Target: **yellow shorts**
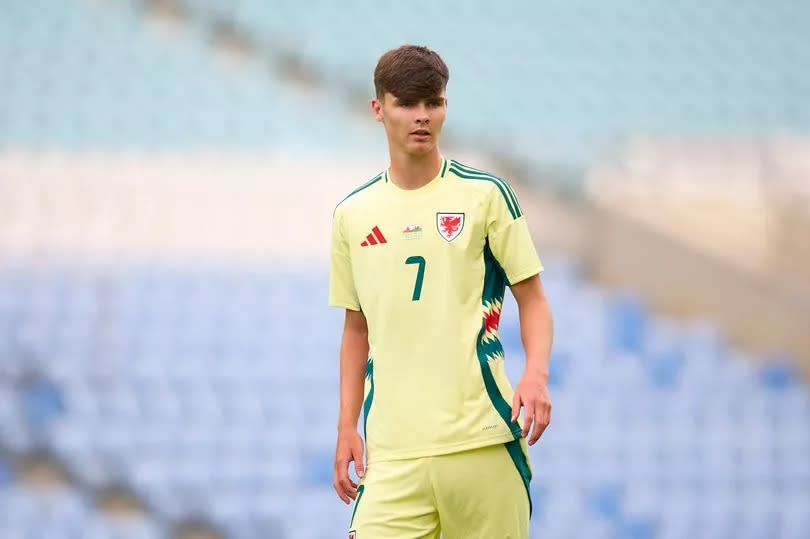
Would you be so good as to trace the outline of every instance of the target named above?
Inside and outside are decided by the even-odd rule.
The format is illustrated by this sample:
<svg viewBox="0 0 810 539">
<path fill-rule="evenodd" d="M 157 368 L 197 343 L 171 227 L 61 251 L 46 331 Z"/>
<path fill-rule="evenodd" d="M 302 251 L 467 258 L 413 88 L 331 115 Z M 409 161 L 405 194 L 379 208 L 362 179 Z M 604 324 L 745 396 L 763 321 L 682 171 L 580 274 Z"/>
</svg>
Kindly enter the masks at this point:
<svg viewBox="0 0 810 539">
<path fill-rule="evenodd" d="M 529 491 L 531 471 L 525 438 L 511 442 L 443 455 L 412 459 L 376 462 L 368 466 L 365 477 L 360 482 L 349 529 L 349 537 L 353 539 L 437 539 L 441 536 L 445 539 L 524 539 L 529 537 L 529 521 L 531 510 Z"/>
</svg>

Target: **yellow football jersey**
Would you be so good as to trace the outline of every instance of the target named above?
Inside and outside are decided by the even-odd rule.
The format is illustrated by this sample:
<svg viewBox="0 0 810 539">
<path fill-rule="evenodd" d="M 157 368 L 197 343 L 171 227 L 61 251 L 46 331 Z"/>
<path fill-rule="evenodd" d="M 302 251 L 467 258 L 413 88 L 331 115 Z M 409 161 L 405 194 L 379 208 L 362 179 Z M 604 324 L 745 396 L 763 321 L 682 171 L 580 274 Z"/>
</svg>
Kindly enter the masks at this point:
<svg viewBox="0 0 810 539">
<path fill-rule="evenodd" d="M 368 462 L 437 455 L 507 442 L 520 437 L 521 425 L 511 421 L 512 388 L 504 372 L 504 355 L 497 331 L 506 285 L 517 283 L 543 270 L 515 193 L 503 179 L 445 158 L 435 179 L 419 189 L 405 190 L 396 186 L 385 171 L 353 191 L 334 209 L 329 298 L 329 305 L 363 312 L 367 321 L 370 350 L 367 364 L 363 413 Z"/>
</svg>

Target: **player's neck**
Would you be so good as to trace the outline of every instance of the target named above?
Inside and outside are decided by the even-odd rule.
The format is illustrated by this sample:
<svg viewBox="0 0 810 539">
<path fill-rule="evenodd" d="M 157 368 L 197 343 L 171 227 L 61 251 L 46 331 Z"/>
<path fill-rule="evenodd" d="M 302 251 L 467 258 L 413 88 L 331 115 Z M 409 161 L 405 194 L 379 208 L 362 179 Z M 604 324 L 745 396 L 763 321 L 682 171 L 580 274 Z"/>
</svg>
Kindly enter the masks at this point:
<svg viewBox="0 0 810 539">
<path fill-rule="evenodd" d="M 433 151 L 427 154 L 420 156 L 415 156 L 401 153 L 391 152 L 390 159 L 389 177 L 396 186 L 402 189 L 411 190 L 420 188 L 427 184 L 437 176 L 441 168 L 442 160 L 438 147 L 435 147 Z"/>
</svg>

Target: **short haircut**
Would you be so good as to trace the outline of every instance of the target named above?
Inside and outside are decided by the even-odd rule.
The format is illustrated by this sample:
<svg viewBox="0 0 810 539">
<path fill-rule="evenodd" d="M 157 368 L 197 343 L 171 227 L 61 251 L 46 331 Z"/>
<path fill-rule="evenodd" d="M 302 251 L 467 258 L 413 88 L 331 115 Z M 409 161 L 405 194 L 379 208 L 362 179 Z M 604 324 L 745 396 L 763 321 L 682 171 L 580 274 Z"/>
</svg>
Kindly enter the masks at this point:
<svg viewBox="0 0 810 539">
<path fill-rule="evenodd" d="M 374 82 L 377 99 L 381 99 L 388 91 L 402 101 L 414 102 L 438 96 L 446 86 L 449 79 L 449 69 L 438 53 L 424 46 L 410 45 L 404 45 L 395 49 L 389 50 L 380 57 L 374 72 Z"/>
</svg>

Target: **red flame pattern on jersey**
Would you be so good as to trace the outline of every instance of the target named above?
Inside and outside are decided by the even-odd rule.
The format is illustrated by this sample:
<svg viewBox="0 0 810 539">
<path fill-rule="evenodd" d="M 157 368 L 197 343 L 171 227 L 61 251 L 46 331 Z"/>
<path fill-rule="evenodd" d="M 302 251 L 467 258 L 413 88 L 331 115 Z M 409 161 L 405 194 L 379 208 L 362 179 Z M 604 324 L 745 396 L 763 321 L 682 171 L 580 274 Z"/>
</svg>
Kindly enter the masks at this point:
<svg viewBox="0 0 810 539">
<path fill-rule="evenodd" d="M 498 327 L 501 313 L 501 304 L 494 302 L 484 311 L 484 327 L 485 325 L 484 335 L 496 335 Z"/>
</svg>

